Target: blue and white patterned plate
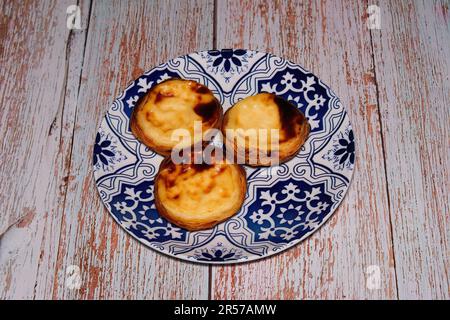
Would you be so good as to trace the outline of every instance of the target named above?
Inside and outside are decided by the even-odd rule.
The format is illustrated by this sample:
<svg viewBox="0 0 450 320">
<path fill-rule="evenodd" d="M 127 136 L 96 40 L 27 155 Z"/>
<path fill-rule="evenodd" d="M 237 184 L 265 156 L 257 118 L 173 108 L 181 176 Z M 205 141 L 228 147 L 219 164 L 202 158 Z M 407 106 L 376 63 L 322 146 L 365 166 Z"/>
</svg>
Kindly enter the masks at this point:
<svg viewBox="0 0 450 320">
<path fill-rule="evenodd" d="M 234 263 L 254 260 L 272 255 L 295 245 L 318 229 L 332 214 L 341 202 L 350 183 L 355 160 L 354 135 L 346 112 L 335 94 L 315 76 L 298 65 L 271 54 L 248 50 L 223 49 L 193 53 L 169 61 L 150 70 L 133 82 L 113 103 L 102 122 L 95 139 L 94 154 L 94 176 L 102 201 L 117 222 L 134 237 L 150 247 L 168 255 L 190 261 L 205 263 Z M 130 130 L 130 116 L 136 102 L 155 84 L 172 77 L 196 80 L 210 88 L 226 110 L 240 99 L 261 92 L 273 92 L 296 104 L 306 116 L 311 127 L 310 136 L 295 158 L 277 167 L 267 168 L 247 168 L 248 190 L 244 203 L 238 214 L 210 230 L 190 232 L 171 224 L 159 215 L 154 204 L 154 180 L 162 158 L 137 141 Z"/>
</svg>

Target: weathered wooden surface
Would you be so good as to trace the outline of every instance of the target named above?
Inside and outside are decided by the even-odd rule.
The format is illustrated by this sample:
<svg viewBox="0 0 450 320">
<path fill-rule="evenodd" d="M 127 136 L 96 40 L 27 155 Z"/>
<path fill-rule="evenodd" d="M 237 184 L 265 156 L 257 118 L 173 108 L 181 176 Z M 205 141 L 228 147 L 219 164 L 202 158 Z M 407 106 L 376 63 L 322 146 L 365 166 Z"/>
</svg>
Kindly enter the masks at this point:
<svg viewBox="0 0 450 320">
<path fill-rule="evenodd" d="M 360 1 L 175 1 L 80 1 L 82 30 L 67 30 L 66 9 L 73 1 L 28 1 L 24 3 L 2 0 L 0 4 L 0 99 L 3 111 L 0 117 L 0 171 L 2 182 L 0 189 L 0 298 L 59 298 L 72 299 L 111 298 L 183 298 L 192 299 L 285 298 L 289 299 L 312 298 L 449 298 L 449 180 L 450 22 L 449 1 L 381 2 L 381 30 L 369 30 L 366 25 L 368 4 Z M 316 74 L 338 94 L 348 111 L 357 138 L 357 161 L 353 181 L 344 202 L 329 222 L 307 240 L 294 248 L 271 258 L 238 266 L 210 267 L 190 264 L 169 258 L 148 249 L 127 235 L 109 216 L 97 195 L 91 170 L 92 142 L 101 119 L 113 100 L 130 81 L 152 66 L 179 55 L 213 47 L 243 47 L 272 52 L 299 63 Z M 376 290 L 366 287 L 369 266 L 379 266 L 382 286 Z M 71 265 L 79 266 L 81 274 L 81 289 L 70 289 L 66 272 Z"/>
<path fill-rule="evenodd" d="M 381 110 L 388 184 L 393 228 L 393 241 L 395 256 L 399 298 L 425 298 L 429 299 L 450 298 L 449 268 L 450 264 L 450 217 L 449 213 L 450 123 L 450 26 L 449 1 L 418 1 L 414 3 L 385 1 L 380 4 L 382 20 L 381 31 L 373 30 L 373 39 L 376 74 L 379 90 L 379 106 Z"/>
<path fill-rule="evenodd" d="M 71 178 L 69 183 L 59 248 L 57 269 L 62 269 L 71 264 L 80 265 L 84 287 L 79 291 L 67 290 L 64 285 L 65 273 L 58 273 L 53 297 L 102 298 L 155 298 L 166 299 L 178 297 L 189 299 L 207 297 L 208 267 L 181 263 L 148 249 L 129 237 L 110 217 L 97 194 L 92 172 L 92 149 L 86 142 L 93 139 L 102 117 L 115 96 L 119 95 L 125 86 L 150 66 L 163 62 L 169 58 L 212 44 L 212 5 L 206 1 L 182 2 L 174 0 L 170 2 L 162 1 L 150 3 L 145 1 L 131 5 L 127 2 L 94 1 L 90 21 L 76 116 L 73 149 L 71 163 Z M 197 30 L 210 31 L 201 33 Z M 169 33 L 166 26 L 170 26 Z"/>
<path fill-rule="evenodd" d="M 28 36 L 19 28 L 45 27 L 55 31 L 56 35 L 45 35 L 50 39 L 28 39 L 26 52 L 36 50 L 44 56 L 35 58 L 41 69 L 33 69 L 36 76 L 31 78 L 26 69 L 37 67 L 25 64 L 13 82 L 8 74 L 2 74 L 10 92 L 3 88 L 2 103 L 12 109 L 2 115 L 2 175 L 11 175 L 7 184 L 2 184 L 2 206 L 10 216 L 3 230 L 12 224 L 0 241 L 1 297 L 34 298 L 176 298 L 196 299 L 208 297 L 208 267 L 184 263 L 155 253 L 129 237 L 110 217 L 98 197 L 92 174 L 92 143 L 101 119 L 113 100 L 127 84 L 150 67 L 180 54 L 213 46 L 213 1 L 181 2 L 177 1 L 135 2 L 131 6 L 127 2 L 97 1 L 81 4 L 84 31 L 73 30 L 71 37 L 66 27 L 66 8 L 70 3 L 55 2 L 48 7 L 34 8 L 36 12 L 16 28 L 5 35 L 6 49 L 13 50 L 12 44 Z M 80 267 L 82 284 L 80 290 L 71 290 L 65 285 L 67 268 L 71 265 Z M 26 90 L 45 100 L 41 102 L 35 98 L 25 105 L 21 100 L 30 94 L 25 92 L 8 102 L 18 81 L 28 85 Z M 50 133 L 53 149 L 45 143 L 55 115 L 68 120 L 60 127 L 61 119 L 57 119 Z M 7 63 L 13 70 L 22 59 L 19 53 Z M 28 191 L 31 200 L 22 196 L 22 188 L 38 185 Z M 32 167 L 42 163 L 41 157 L 49 159 L 43 169 Z M 64 109 L 58 111 L 60 97 L 65 99 Z M 22 214 L 29 214 L 20 223 L 13 223 Z M 10 17 L 3 20 L 11 25 L 15 22 Z M 28 8 L 15 13 L 19 18 Z M 8 3 L 7 7 L 13 12 L 14 3 Z M 20 184 L 14 172 L 20 172 Z M 16 167 L 18 160 L 26 164 Z M 60 131 L 69 133 L 60 138 Z M 22 145 L 23 131 L 27 136 Z M 63 82 L 67 76 L 67 90 Z M 83 45 L 78 49 L 78 38 Z M 42 82 L 51 79 L 50 84 Z M 55 161 L 60 167 L 54 168 Z"/>
<path fill-rule="evenodd" d="M 71 35 L 66 26 L 65 12 L 71 1 L 61 1 L 55 2 L 45 1 L 27 2 L 19 6 L 13 1 L 3 1 L 1 7 L 1 79 L 0 96 L 2 108 L 0 129 L 1 143 L 0 159 L 1 176 L 0 195 L 2 212 L 0 218 L 0 297 L 17 298 L 34 298 L 37 287 L 44 285 L 50 290 L 52 283 L 49 272 L 53 272 L 58 246 L 59 233 L 66 189 L 66 180 L 69 170 L 75 106 L 65 102 L 66 96 L 73 95 L 79 76 L 79 67 L 69 67 L 69 60 L 75 60 L 82 53 L 84 44 L 83 35 Z M 43 277 L 37 276 L 40 272 L 40 265 L 50 268 Z M 70 37 L 73 45 L 68 45 Z"/>
<path fill-rule="evenodd" d="M 220 1 L 218 24 L 224 26 L 217 40 L 219 47 L 249 47 L 271 52 L 285 57 L 300 64 L 314 73 L 337 92 L 349 114 L 357 141 L 356 167 L 352 183 L 343 203 L 329 222 L 307 240 L 292 249 L 260 262 L 213 269 L 213 290 L 215 298 L 282 298 L 293 299 L 316 298 L 397 298 L 389 221 L 389 211 L 385 184 L 382 145 L 376 99 L 376 91 L 371 53 L 370 34 L 363 20 L 366 5 L 358 1 L 344 4 L 340 1 L 294 2 L 289 3 L 264 1 L 257 3 L 250 1 Z M 373 264 L 379 266 L 382 280 L 380 290 L 369 290 L 366 286 L 366 269 Z"/>
</svg>

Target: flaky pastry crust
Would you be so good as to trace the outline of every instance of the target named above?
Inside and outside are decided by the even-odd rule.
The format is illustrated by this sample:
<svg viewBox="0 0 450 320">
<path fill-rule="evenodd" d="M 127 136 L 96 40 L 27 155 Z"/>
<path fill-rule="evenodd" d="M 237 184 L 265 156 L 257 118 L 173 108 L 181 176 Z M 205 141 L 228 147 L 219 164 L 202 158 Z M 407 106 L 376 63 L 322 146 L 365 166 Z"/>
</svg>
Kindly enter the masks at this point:
<svg viewBox="0 0 450 320">
<path fill-rule="evenodd" d="M 239 150 L 245 150 L 245 164 L 252 166 L 269 166 L 273 163 L 267 162 L 268 158 L 259 157 L 255 158 L 250 157 L 251 153 L 261 154 L 269 156 L 278 156 L 278 163 L 283 163 L 293 158 L 298 152 L 307 139 L 310 131 L 310 127 L 304 114 L 294 105 L 280 97 L 269 93 L 261 93 L 241 100 L 225 112 L 222 124 L 222 131 L 227 147 L 232 147 L 235 155 L 235 161 L 237 158 Z M 260 129 L 266 129 L 267 134 L 266 141 L 260 144 L 259 140 L 250 140 L 247 135 L 243 134 L 241 139 L 237 139 L 236 133 L 233 137 L 227 134 L 227 129 L 231 129 L 235 132 L 240 129 L 244 132 L 251 132 L 245 130 L 254 129 L 258 134 Z M 271 128 L 278 130 L 279 136 L 279 143 L 277 145 L 271 141 L 269 136 Z"/>
<path fill-rule="evenodd" d="M 247 189 L 245 170 L 239 165 L 222 162 L 211 165 L 205 164 L 175 164 L 167 157 L 161 164 L 155 180 L 155 202 L 156 208 L 161 215 L 174 224 L 191 231 L 208 229 L 228 219 L 239 211 L 243 203 Z"/>
<path fill-rule="evenodd" d="M 130 127 L 132 132 L 136 138 L 154 151 L 162 155 L 169 155 L 174 147 L 186 148 L 196 143 L 202 143 L 205 136 L 210 128 L 220 128 L 223 115 L 223 111 L 222 107 L 211 91 L 205 86 L 192 80 L 176 79 L 168 79 L 154 86 L 137 103 L 130 118 Z M 190 135 L 188 142 L 180 145 L 180 138 L 174 138 L 173 135 L 177 129 L 184 129 L 188 131 Z M 195 137 L 194 132 L 194 125 L 195 121 L 201 122 L 202 135 Z"/>
</svg>

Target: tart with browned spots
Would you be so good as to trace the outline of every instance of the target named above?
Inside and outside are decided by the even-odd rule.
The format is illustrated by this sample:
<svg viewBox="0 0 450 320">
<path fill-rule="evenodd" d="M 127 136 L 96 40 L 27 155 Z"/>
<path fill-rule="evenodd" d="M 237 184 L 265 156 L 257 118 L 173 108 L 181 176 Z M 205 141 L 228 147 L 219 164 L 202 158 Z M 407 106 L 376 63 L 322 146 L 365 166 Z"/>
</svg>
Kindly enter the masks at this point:
<svg viewBox="0 0 450 320">
<path fill-rule="evenodd" d="M 199 164 L 188 163 L 175 164 L 170 158 L 166 158 L 161 164 L 155 182 L 155 202 L 156 208 L 161 215 L 174 224 L 191 231 L 211 228 L 223 221 L 228 219 L 239 211 L 243 203 L 247 189 L 245 170 L 239 165 L 230 163 L 225 160 L 215 161 L 211 164 L 203 162 Z"/>
<path fill-rule="evenodd" d="M 240 163 L 239 159 L 251 166 L 268 166 L 273 165 L 272 159 L 277 159 L 275 164 L 287 161 L 295 156 L 305 142 L 310 132 L 310 127 L 305 116 L 297 107 L 281 97 L 275 95 L 270 93 L 262 93 L 248 97 L 239 101 L 225 112 L 222 126 L 222 130 L 225 140 L 227 148 L 232 148 L 235 156 L 235 160 Z"/>
<path fill-rule="evenodd" d="M 174 147 L 181 149 L 203 142 L 211 129 L 215 128 L 219 128 L 222 120 L 223 112 L 222 107 L 211 91 L 205 86 L 192 80 L 176 79 L 169 79 L 158 84 L 151 88 L 149 92 L 138 101 L 136 106 L 133 111 L 130 124 L 132 133 L 136 136 L 136 138 L 154 151 L 162 155 L 169 155 Z M 183 140 L 177 135 L 177 129 L 183 129 L 188 138 Z M 200 125 L 202 133 L 194 135 L 194 127 L 196 120 Z"/>
</svg>

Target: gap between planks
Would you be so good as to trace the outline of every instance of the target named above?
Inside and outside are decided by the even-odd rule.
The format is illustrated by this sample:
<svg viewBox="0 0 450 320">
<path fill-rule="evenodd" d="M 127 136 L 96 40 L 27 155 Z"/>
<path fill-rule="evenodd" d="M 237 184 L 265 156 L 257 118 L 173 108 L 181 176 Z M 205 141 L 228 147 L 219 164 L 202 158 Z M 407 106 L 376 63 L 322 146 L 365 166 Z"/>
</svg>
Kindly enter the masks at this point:
<svg viewBox="0 0 450 320">
<path fill-rule="evenodd" d="M 387 201 L 389 220 L 390 236 L 392 252 L 395 284 L 396 296 L 397 300 L 399 299 L 399 295 L 398 278 L 396 264 L 395 249 L 393 231 L 392 215 L 392 211 L 390 201 L 389 184 L 387 176 L 387 169 L 386 152 L 384 134 L 381 111 L 378 79 L 376 69 L 374 49 L 373 40 L 373 29 L 371 28 L 369 29 L 370 41 L 371 57 L 373 66 L 374 82 L 376 94 L 376 102 L 378 114 L 378 119 L 380 127 L 380 132 L 381 144 L 383 159 L 384 166 L 385 188 L 386 193 L 387 197 Z M 367 0 L 366 3 L 366 7 L 369 8 L 369 1 Z M 363 21 L 367 23 L 367 18 Z"/>
<path fill-rule="evenodd" d="M 84 64 L 85 58 L 87 41 L 89 30 L 90 20 L 91 20 L 93 0 L 90 0 L 89 5 L 86 24 L 85 33 L 83 42 L 83 46 L 82 57 L 80 65 L 80 72 L 77 87 L 77 95 L 73 121 L 74 125 L 72 131 L 70 146 L 70 150 L 68 159 L 68 163 L 67 176 L 70 176 L 72 167 L 72 156 L 74 145 L 75 126 L 77 117 L 78 103 L 78 99 L 80 91 L 82 76 L 82 72 Z M 66 47 L 66 58 L 65 81 L 63 93 L 63 104 L 62 115 L 61 119 L 63 119 L 64 112 L 65 98 L 67 94 L 67 82 L 69 66 L 70 62 L 69 60 L 70 52 L 73 36 L 73 32 L 72 28 L 69 32 Z M 64 218 L 66 211 L 66 202 L 69 183 L 65 183 L 65 187 L 62 210 L 62 217 Z M 61 248 L 60 244 L 61 240 L 61 234 L 63 231 L 62 227 L 59 231 L 58 248 L 56 256 L 59 257 Z M 54 273 L 54 277 L 57 278 L 58 269 L 56 267 Z M 36 293 L 34 289 L 33 296 L 36 300 Z M 81 5 L 80 4 L 80 0 L 77 0 L 77 6 Z M 52 291 L 52 296 L 54 296 L 54 287 Z M 35 285 L 35 290 L 36 288 L 37 282 Z M 39 265 L 38 270 L 39 272 Z"/>
<path fill-rule="evenodd" d="M 213 3 L 213 48 L 211 49 L 218 49 L 217 46 L 217 25 L 218 21 L 217 16 L 217 1 L 219 0 L 214 0 Z M 214 295 L 213 291 L 212 293 L 213 287 L 212 283 L 213 281 L 213 265 L 210 264 L 208 267 L 208 300 L 212 300 L 212 298 Z"/>
</svg>

